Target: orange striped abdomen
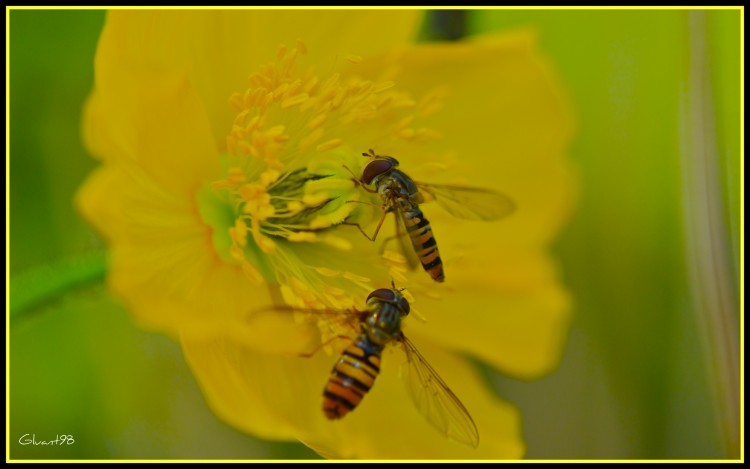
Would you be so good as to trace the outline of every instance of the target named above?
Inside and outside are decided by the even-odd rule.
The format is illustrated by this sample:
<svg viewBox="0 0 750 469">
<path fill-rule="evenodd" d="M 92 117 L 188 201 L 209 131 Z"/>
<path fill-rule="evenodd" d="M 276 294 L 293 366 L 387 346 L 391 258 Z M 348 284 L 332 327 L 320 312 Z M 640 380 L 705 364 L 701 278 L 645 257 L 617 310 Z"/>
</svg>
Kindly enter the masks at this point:
<svg viewBox="0 0 750 469">
<path fill-rule="evenodd" d="M 331 375 L 324 389 L 323 410 L 328 419 L 338 419 L 342 418 L 356 407 L 372 386 L 380 368 L 380 356 L 382 348 L 372 343 L 365 337 L 360 337 L 357 341 L 348 346 L 332 369 Z"/>
<path fill-rule="evenodd" d="M 410 210 L 402 212 L 403 216 L 403 220 L 415 251 L 425 271 L 436 281 L 443 282 L 445 278 L 442 262 L 439 253 L 436 241 L 432 232 L 429 221 L 425 218 L 422 212 L 419 208 L 414 207 Z"/>
</svg>

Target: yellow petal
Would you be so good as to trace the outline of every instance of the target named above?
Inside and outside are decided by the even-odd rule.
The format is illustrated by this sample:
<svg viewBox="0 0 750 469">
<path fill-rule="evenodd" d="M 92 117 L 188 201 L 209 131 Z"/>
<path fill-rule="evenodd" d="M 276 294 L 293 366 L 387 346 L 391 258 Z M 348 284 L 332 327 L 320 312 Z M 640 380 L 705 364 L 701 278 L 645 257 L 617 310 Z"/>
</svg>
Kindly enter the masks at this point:
<svg viewBox="0 0 750 469">
<path fill-rule="evenodd" d="M 104 79 L 97 75 L 96 91 L 88 101 L 84 118 L 84 135 L 91 152 L 104 158 L 108 161 L 122 165 L 125 170 L 142 171 L 152 184 L 186 198 L 194 198 L 196 192 L 206 179 L 218 174 L 219 163 L 217 150 L 203 106 L 185 74 L 153 72 L 134 68 L 121 70 L 112 73 L 112 79 Z M 96 65 L 110 58 L 101 53 Z"/>
<path fill-rule="evenodd" d="M 309 50 L 310 60 L 326 73 L 349 54 L 373 54 L 414 38 L 422 12 L 402 10 L 258 10 L 226 11 L 117 11 L 109 12 L 97 55 L 97 84 L 104 68 L 108 68 L 110 77 L 132 66 L 162 70 L 175 70 L 188 72 L 204 103 L 217 143 L 223 146 L 225 137 L 236 114 L 227 103 L 231 95 L 246 88 L 248 76 L 260 65 L 272 61 L 279 45 L 295 46 L 297 39 L 302 39 Z"/>
<path fill-rule="evenodd" d="M 109 272 L 108 281 L 113 290 L 124 300 L 144 326 L 174 334 L 181 330 L 194 330 L 198 332 L 227 328 L 226 322 L 235 320 L 253 309 L 272 304 L 266 289 L 251 288 L 240 266 L 223 262 L 213 248 L 211 228 L 201 220 L 194 199 L 181 198 L 163 190 L 146 175 L 132 167 L 128 172 L 114 165 L 105 165 L 90 176 L 77 195 L 76 203 L 83 214 L 110 242 Z"/>
<path fill-rule="evenodd" d="M 502 250 L 492 245 L 477 244 L 472 247 L 449 244 L 444 246 L 439 242 L 446 279 L 445 283 L 436 284 L 420 268 L 408 273 L 404 284 L 412 299 L 411 306 L 425 321 L 410 317 L 406 325 L 407 331 L 454 349 L 471 354 L 507 373 L 520 378 L 533 378 L 548 372 L 558 363 L 567 333 L 571 310 L 571 297 L 559 283 L 555 267 L 549 256 L 540 250 Z M 457 251 L 462 252 L 460 257 L 452 255 Z"/>
<path fill-rule="evenodd" d="M 405 146 L 402 153 L 396 153 L 402 168 L 416 180 L 421 182 L 462 184 L 492 189 L 509 195 L 517 205 L 515 213 L 493 226 L 503 227 L 494 231 L 498 243 L 512 243 L 518 246 L 548 245 L 565 219 L 569 217 L 576 191 L 576 179 L 567 155 L 573 131 L 571 110 L 551 65 L 536 48 L 535 39 L 530 33 L 520 31 L 482 40 L 412 45 L 404 48 L 397 56 L 368 61 L 373 71 L 396 67 L 400 72 L 393 78 L 399 88 L 408 90 L 415 96 L 423 96 L 436 89 L 442 103 L 441 110 L 422 117 L 419 125 L 440 130 L 443 137 L 421 146 Z M 425 206 L 426 215 L 432 220 L 440 217 L 451 218 L 432 203 Z M 430 155 L 441 156 L 442 170 L 425 172 Z M 480 224 L 467 225 L 462 221 L 456 225 L 471 226 L 472 230 L 484 230 Z M 439 232 L 442 240 L 452 235 L 452 229 Z"/>
<path fill-rule="evenodd" d="M 185 356 L 199 382 L 208 404 L 217 416 L 244 432 L 266 439 L 294 439 L 296 430 L 290 418 L 296 412 L 305 412 L 305 394 L 300 394 L 298 400 L 292 399 L 292 393 L 299 388 L 299 382 L 308 377 L 295 374 L 294 359 L 274 354 L 262 354 L 240 346 L 235 342 L 224 340 L 204 341 L 183 339 L 182 344 Z"/>
<path fill-rule="evenodd" d="M 415 344 L 470 411 L 480 432 L 480 443 L 477 449 L 449 440 L 426 422 L 409 399 L 398 370 L 403 358 L 402 353 L 395 348 L 384 353 L 381 371 L 371 390 L 354 411 L 340 421 L 329 421 L 322 415 L 322 391 L 338 355 L 321 352 L 311 358 L 284 358 L 277 355 L 258 354 L 225 338 L 209 341 L 182 341 L 183 350 L 214 411 L 227 422 L 250 433 L 266 438 L 279 439 L 298 438 L 324 456 L 332 458 L 395 459 L 407 458 L 432 459 L 493 459 L 522 457 L 524 449 L 520 436 L 519 416 L 516 410 L 490 395 L 484 382 L 467 362 L 426 343 Z"/>
</svg>

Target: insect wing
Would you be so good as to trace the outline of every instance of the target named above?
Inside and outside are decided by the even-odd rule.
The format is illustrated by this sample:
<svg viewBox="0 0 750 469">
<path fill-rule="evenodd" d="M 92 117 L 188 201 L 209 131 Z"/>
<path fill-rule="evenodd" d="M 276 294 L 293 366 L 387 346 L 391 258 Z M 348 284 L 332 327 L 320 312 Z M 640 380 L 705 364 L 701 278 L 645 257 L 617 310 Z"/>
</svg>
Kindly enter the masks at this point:
<svg viewBox="0 0 750 469">
<path fill-rule="evenodd" d="M 394 213 L 396 228 L 396 232 L 395 237 L 398 244 L 400 253 L 403 255 L 410 270 L 414 270 L 420 263 L 419 259 L 409 239 L 409 234 L 403 222 L 403 214 L 396 210 Z"/>
<path fill-rule="evenodd" d="M 450 438 L 473 447 L 477 447 L 479 442 L 479 435 L 476 425 L 465 407 L 409 340 L 402 334 L 400 339 L 407 361 L 402 370 L 403 377 L 410 397 L 419 411 L 431 424 Z"/>
<path fill-rule="evenodd" d="M 490 221 L 502 218 L 512 213 L 515 209 L 515 203 L 506 195 L 487 189 L 459 186 L 439 185 L 416 183 L 425 198 L 425 201 L 435 200 L 439 205 L 452 215 L 459 218 L 470 220 Z"/>
</svg>

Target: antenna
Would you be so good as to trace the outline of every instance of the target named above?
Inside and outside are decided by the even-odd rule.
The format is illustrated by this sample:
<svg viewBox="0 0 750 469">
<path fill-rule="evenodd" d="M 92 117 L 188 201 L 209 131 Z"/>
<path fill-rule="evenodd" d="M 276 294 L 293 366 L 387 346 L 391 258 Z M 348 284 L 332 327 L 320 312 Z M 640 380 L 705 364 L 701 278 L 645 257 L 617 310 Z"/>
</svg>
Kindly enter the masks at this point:
<svg viewBox="0 0 750 469">
<path fill-rule="evenodd" d="M 399 290 L 396 286 L 395 288 L 395 282 L 392 278 L 391 284 L 393 289 L 398 291 L 399 292 L 405 291 L 406 289 L 406 287 L 400 288 Z"/>
</svg>

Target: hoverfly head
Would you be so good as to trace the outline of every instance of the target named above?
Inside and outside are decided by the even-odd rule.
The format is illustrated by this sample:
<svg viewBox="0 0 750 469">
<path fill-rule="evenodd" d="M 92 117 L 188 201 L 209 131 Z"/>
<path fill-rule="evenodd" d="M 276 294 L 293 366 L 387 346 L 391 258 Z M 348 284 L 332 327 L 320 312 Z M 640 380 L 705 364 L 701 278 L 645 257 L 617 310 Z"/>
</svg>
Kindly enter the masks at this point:
<svg viewBox="0 0 750 469">
<path fill-rule="evenodd" d="M 366 166 L 363 172 L 362 181 L 366 184 L 371 184 L 376 177 L 385 174 L 399 165 L 399 161 L 390 156 L 376 154 L 373 149 L 369 149 L 368 152 L 361 153 L 363 157 L 373 158 Z"/>
<path fill-rule="evenodd" d="M 371 299 L 375 298 L 375 301 L 383 301 L 387 303 L 393 304 L 399 308 L 402 317 L 408 315 L 410 310 L 410 306 L 407 300 L 401 293 L 404 289 L 396 289 L 392 282 L 393 289 L 383 288 L 375 290 L 368 295 L 367 299 L 367 303 L 371 303 Z"/>
<path fill-rule="evenodd" d="M 368 163 L 363 172 L 362 178 L 362 182 L 366 184 L 371 184 L 375 178 L 388 172 L 398 164 L 395 160 L 380 159 L 376 159 Z"/>
</svg>

